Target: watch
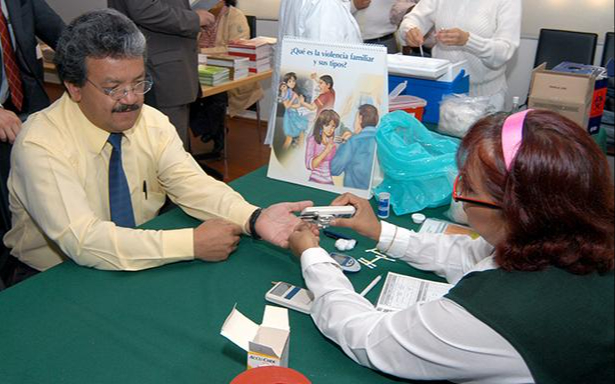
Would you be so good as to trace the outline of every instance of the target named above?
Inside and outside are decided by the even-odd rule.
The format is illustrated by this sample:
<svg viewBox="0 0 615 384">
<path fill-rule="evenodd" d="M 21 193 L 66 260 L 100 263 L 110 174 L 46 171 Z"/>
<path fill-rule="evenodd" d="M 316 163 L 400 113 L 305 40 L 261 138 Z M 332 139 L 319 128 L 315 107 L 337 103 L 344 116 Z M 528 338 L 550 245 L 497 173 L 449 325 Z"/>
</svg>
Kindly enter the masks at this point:
<svg viewBox="0 0 615 384">
<path fill-rule="evenodd" d="M 249 222 L 249 228 L 251 237 L 256 240 L 260 240 L 261 238 L 256 231 L 256 223 L 262 212 L 262 208 L 258 208 L 258 209 L 254 211 L 250 217 Z"/>
</svg>

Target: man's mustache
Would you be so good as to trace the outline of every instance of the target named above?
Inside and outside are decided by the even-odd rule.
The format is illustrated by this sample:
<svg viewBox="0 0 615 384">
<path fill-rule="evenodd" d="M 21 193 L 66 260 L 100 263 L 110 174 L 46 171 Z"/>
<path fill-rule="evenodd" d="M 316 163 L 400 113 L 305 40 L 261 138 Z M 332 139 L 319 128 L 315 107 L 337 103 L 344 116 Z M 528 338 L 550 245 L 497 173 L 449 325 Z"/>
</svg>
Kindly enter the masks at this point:
<svg viewBox="0 0 615 384">
<path fill-rule="evenodd" d="M 127 112 L 135 111 L 141 108 L 142 107 L 138 104 L 120 104 L 120 105 L 114 108 L 113 108 L 112 112 L 116 113 Z"/>
</svg>

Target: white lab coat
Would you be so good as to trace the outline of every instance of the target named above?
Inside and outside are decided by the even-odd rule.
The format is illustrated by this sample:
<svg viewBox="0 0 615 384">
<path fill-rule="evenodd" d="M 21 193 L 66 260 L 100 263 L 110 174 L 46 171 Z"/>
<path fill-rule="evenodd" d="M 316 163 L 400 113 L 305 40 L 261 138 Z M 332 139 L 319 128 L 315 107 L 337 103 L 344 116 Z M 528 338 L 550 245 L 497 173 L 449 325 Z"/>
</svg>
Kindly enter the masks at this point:
<svg viewBox="0 0 615 384">
<path fill-rule="evenodd" d="M 351 0 L 282 0 L 280 6 L 279 17 L 278 48 L 285 36 L 289 36 L 318 41 L 357 44 L 362 44 L 360 28 L 351 13 Z M 280 78 L 279 67 L 281 51 L 276 49 L 271 93 L 274 101 L 270 115 L 267 135 L 265 140 L 265 144 L 271 144 L 276 121 L 277 105 L 274 98 L 278 91 Z"/>
</svg>

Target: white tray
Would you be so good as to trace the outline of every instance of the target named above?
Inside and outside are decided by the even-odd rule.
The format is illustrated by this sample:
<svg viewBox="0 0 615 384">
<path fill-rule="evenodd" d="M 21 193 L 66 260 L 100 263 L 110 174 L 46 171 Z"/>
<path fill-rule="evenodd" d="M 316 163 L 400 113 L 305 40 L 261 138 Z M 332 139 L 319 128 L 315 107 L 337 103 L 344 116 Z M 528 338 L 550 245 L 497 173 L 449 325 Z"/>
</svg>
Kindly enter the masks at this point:
<svg viewBox="0 0 615 384">
<path fill-rule="evenodd" d="M 436 79 L 447 73 L 451 63 L 449 60 L 400 55 L 388 55 L 388 69 L 389 73 L 394 74 L 431 79 Z"/>
</svg>

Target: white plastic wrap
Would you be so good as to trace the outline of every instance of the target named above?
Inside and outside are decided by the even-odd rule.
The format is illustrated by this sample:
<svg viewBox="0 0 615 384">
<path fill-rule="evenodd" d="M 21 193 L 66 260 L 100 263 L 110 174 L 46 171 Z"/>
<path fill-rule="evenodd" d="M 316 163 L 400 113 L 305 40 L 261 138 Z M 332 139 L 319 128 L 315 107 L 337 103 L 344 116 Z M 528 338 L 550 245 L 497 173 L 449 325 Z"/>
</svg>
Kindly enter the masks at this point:
<svg viewBox="0 0 615 384">
<path fill-rule="evenodd" d="M 452 136 L 462 138 L 477 120 L 483 117 L 496 112 L 497 110 L 490 102 L 490 97 L 472 97 L 465 95 L 459 95 L 455 94 L 449 96 L 442 101 L 440 105 L 440 116 L 438 130 L 441 133 Z"/>
</svg>

